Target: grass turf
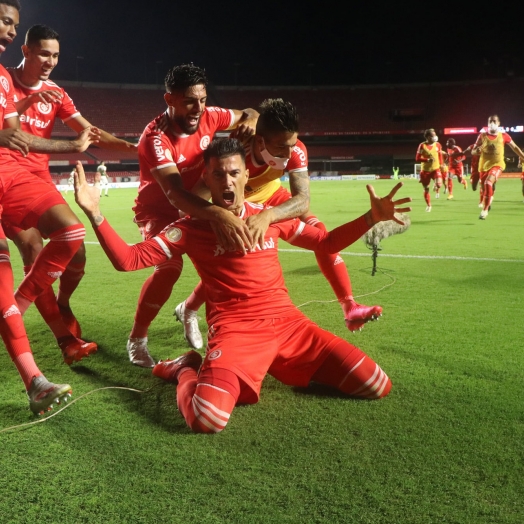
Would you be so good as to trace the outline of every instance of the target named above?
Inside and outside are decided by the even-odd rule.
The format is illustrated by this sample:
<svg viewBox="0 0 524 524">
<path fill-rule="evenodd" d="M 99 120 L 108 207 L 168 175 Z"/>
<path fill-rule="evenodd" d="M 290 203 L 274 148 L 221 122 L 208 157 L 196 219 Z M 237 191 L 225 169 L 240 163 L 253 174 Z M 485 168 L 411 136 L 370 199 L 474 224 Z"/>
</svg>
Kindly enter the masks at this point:
<svg viewBox="0 0 524 524">
<path fill-rule="evenodd" d="M 519 180 L 500 180 L 492 209 L 486 221 L 478 220 L 477 194 L 456 185 L 454 201 L 434 200 L 432 213 L 426 213 L 420 185 L 408 179 L 401 194 L 414 197 L 411 228 L 405 233 L 385 240 L 378 259 L 379 272 L 371 278 L 371 254 L 360 240 L 343 254 L 359 302 L 384 306 L 384 318 L 353 335 L 345 329 L 340 309 L 319 271 L 313 255 L 282 243 L 280 255 L 291 297 L 316 322 L 362 348 L 383 367 L 393 381 L 393 391 L 386 399 L 370 402 L 347 399 L 317 387 L 306 390 L 291 389 L 267 377 L 259 405 L 236 408 L 224 433 L 213 436 L 191 434 L 176 410 L 174 387 L 153 378 L 149 371 L 129 365 L 125 348 L 140 287 L 150 270 L 125 274 L 114 272 L 88 227 L 88 271 L 72 302 L 86 338 L 99 342 L 99 353 L 70 367 L 63 364 L 51 334 L 33 307 L 26 314 L 26 325 L 39 366 L 52 381 L 72 383 L 75 398 L 102 387 L 140 388 L 144 394 L 120 389 L 96 390 L 46 422 L 0 433 L 0 521 L 13 523 L 54 522 L 123 523 L 159 522 L 260 523 L 345 522 L 366 523 L 521 523 L 524 515 L 524 448 L 522 327 L 524 247 L 524 213 Z M 311 209 L 331 228 L 364 212 L 370 206 L 364 182 L 313 182 Z M 175 356 L 187 350 L 181 327 L 170 315 L 198 281 L 190 262 L 150 331 L 150 350 L 156 359 Z M 0 430 L 33 421 L 18 374 L 5 351 L 0 356 Z M 136 190 L 112 190 L 102 201 L 103 212 L 129 243 L 140 240 L 130 209 Z M 380 196 L 394 185 L 388 180 L 373 183 Z M 14 246 L 11 257 L 18 276 L 22 270 Z"/>
</svg>

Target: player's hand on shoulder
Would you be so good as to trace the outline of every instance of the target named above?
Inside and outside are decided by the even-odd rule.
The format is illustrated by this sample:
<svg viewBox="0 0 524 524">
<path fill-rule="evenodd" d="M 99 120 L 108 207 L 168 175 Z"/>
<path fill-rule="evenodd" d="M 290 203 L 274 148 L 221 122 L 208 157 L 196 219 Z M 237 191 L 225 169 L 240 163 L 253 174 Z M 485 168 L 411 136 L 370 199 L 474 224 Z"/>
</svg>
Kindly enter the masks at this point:
<svg viewBox="0 0 524 524">
<path fill-rule="evenodd" d="M 253 244 L 254 246 L 258 245 L 262 250 L 264 247 L 264 240 L 265 234 L 271 222 L 270 214 L 264 211 L 256 215 L 253 215 L 247 218 L 246 224 L 250 231 L 253 239 Z"/>
<path fill-rule="evenodd" d="M 256 119 L 254 124 L 248 120 L 247 121 L 239 125 L 231 131 L 230 136 L 231 138 L 235 138 L 243 142 L 252 137 L 255 133 Z"/>
<path fill-rule="evenodd" d="M 221 214 L 219 220 L 212 221 L 211 225 L 221 246 L 230 251 L 240 251 L 244 254 L 253 249 L 255 245 L 250 231 L 245 222 L 241 219 L 230 212 L 225 210 Z"/>
<path fill-rule="evenodd" d="M 411 202 L 413 200 L 409 197 L 405 197 L 394 201 L 396 194 L 403 185 L 404 183 L 400 182 L 395 185 L 388 195 L 384 197 L 378 197 L 372 185 L 367 185 L 366 187 L 370 196 L 371 210 L 365 215 L 369 225 L 372 226 L 379 222 L 387 220 L 393 220 L 403 226 L 404 224 L 396 215 L 396 213 L 406 213 L 411 211 L 411 207 L 400 207 Z"/>
<path fill-rule="evenodd" d="M 30 96 L 32 104 L 40 102 L 46 103 L 53 103 L 62 101 L 63 96 L 61 91 L 52 89 L 48 89 L 50 90 L 45 90 L 34 93 Z"/>
<path fill-rule="evenodd" d="M 6 129 L 0 130 L 0 147 L 4 147 L 12 150 L 19 151 L 23 156 L 27 156 L 29 152 L 29 147 L 30 137 L 24 132 L 17 128 L 8 128 Z"/>
</svg>

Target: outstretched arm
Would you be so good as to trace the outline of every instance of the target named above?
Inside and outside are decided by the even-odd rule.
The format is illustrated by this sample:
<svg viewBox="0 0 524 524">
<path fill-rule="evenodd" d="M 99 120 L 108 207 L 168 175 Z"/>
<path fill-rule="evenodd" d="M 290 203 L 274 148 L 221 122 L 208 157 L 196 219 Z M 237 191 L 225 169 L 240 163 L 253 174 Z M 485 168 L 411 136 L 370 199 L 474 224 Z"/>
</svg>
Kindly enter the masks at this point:
<svg viewBox="0 0 524 524">
<path fill-rule="evenodd" d="M 116 233 L 102 215 L 99 208 L 100 194 L 99 189 L 88 185 L 82 164 L 77 162 L 74 182 L 76 202 L 89 219 L 91 223 L 103 249 L 115 268 L 120 271 L 131 271 L 154 266 L 168 260 L 168 255 L 157 242 L 153 239 L 138 243 L 130 246 Z"/>
</svg>

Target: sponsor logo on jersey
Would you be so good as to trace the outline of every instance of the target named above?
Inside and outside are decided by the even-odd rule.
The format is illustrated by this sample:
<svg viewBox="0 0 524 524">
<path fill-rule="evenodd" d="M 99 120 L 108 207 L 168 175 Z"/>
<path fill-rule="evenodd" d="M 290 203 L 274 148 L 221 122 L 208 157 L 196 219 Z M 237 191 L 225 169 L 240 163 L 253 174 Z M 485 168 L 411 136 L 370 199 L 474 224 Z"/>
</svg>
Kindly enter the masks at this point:
<svg viewBox="0 0 524 524">
<path fill-rule="evenodd" d="M 177 161 L 177 164 L 185 161 L 186 159 L 183 154 L 180 154 L 180 155 Z"/>
<path fill-rule="evenodd" d="M 175 243 L 179 241 L 182 237 L 182 232 L 179 228 L 175 227 L 171 227 L 173 228 L 168 229 L 165 234 L 166 237 L 170 242 Z"/>
<path fill-rule="evenodd" d="M 2 87 L 5 91 L 7 93 L 9 93 L 10 89 L 10 87 L 9 82 L 5 76 L 0 76 L 0 83 Z"/>
<path fill-rule="evenodd" d="M 293 149 L 294 152 L 298 155 L 300 160 L 301 166 L 306 166 L 307 164 L 306 160 L 306 156 L 304 152 L 300 147 L 296 146 Z"/>
<path fill-rule="evenodd" d="M 161 162 L 165 160 L 166 158 L 164 150 L 161 139 L 157 137 L 155 137 L 153 141 L 153 146 L 157 157 L 157 161 Z"/>
<path fill-rule="evenodd" d="M 257 244 L 254 249 L 251 253 L 258 251 L 270 249 L 275 249 L 276 244 L 272 237 L 268 237 L 270 238 L 266 240 L 265 239 L 263 249 Z M 226 249 L 221 245 L 217 243 L 215 247 L 214 255 L 215 257 L 223 255 L 226 253 Z M 236 248 L 233 248 L 228 251 L 231 252 L 236 251 Z"/>
<path fill-rule="evenodd" d="M 222 353 L 221 350 L 215 350 L 211 352 L 207 355 L 208 360 L 215 360 L 221 357 Z"/>
<path fill-rule="evenodd" d="M 20 312 L 16 305 L 11 305 L 3 315 L 3 317 L 4 319 L 16 314 L 20 315 Z"/>
<path fill-rule="evenodd" d="M 210 143 L 210 139 L 209 135 L 205 135 L 201 138 L 200 143 L 200 148 L 203 150 L 207 149 Z"/>
<path fill-rule="evenodd" d="M 50 113 L 52 109 L 52 105 L 44 102 L 39 102 L 37 105 L 38 110 L 43 114 L 48 114 Z"/>
<path fill-rule="evenodd" d="M 51 120 L 44 121 L 39 119 L 40 118 L 33 118 L 27 115 L 24 114 L 19 117 L 21 123 L 25 123 L 29 125 L 34 127 L 43 129 L 47 128 L 50 124 Z"/>
</svg>

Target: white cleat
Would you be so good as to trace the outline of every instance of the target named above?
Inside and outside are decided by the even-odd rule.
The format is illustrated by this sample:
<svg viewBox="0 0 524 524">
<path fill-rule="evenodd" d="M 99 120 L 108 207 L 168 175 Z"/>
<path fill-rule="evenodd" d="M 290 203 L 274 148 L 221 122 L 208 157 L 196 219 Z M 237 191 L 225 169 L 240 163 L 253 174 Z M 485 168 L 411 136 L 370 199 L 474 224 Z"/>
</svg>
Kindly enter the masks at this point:
<svg viewBox="0 0 524 524">
<path fill-rule="evenodd" d="M 488 215 L 488 210 L 482 210 L 480 214 L 479 219 L 485 220 Z"/>
<path fill-rule="evenodd" d="M 425 210 L 427 212 L 431 212 L 431 205 L 428 205 Z"/>
<path fill-rule="evenodd" d="M 440 198 L 440 194 L 438 191 L 435 196 L 436 199 L 439 199 Z"/>
<path fill-rule="evenodd" d="M 184 330 L 184 337 L 191 347 L 198 349 L 202 348 L 203 344 L 203 339 L 198 324 L 197 311 L 191 310 L 185 307 L 185 300 L 175 308 L 174 314 L 178 320 L 183 324 Z"/>
<path fill-rule="evenodd" d="M 148 338 L 146 337 L 141 338 L 137 337 L 138 338 L 129 338 L 127 344 L 126 348 L 128 353 L 130 362 L 136 365 L 141 367 L 150 368 L 154 367 L 155 363 L 150 354 L 147 346 Z"/>
</svg>

